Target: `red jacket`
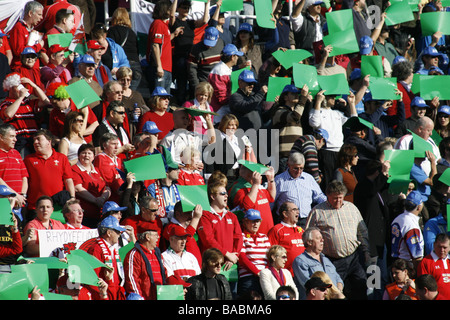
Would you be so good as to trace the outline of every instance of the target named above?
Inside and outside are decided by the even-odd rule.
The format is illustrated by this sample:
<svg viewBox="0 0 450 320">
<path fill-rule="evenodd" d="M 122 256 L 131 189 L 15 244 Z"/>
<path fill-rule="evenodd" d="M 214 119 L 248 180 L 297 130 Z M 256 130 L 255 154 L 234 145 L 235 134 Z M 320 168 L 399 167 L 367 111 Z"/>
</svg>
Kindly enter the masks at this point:
<svg viewBox="0 0 450 320">
<path fill-rule="evenodd" d="M 11 70 L 21 65 L 20 57 L 25 47 L 27 47 L 29 35 L 31 34 L 29 30 L 22 20 L 19 20 L 14 26 L 9 33 L 9 42 L 13 56 L 11 64 Z M 31 46 L 37 54 L 42 48 L 42 47 L 39 43 Z"/>
<path fill-rule="evenodd" d="M 21 253 L 22 251 L 22 241 L 21 237 L 20 232 L 14 232 L 12 233 L 12 237 L 13 241 L 12 244 L 4 245 L 0 245 L 0 258 L 3 258 L 11 255 L 15 255 Z"/>
</svg>

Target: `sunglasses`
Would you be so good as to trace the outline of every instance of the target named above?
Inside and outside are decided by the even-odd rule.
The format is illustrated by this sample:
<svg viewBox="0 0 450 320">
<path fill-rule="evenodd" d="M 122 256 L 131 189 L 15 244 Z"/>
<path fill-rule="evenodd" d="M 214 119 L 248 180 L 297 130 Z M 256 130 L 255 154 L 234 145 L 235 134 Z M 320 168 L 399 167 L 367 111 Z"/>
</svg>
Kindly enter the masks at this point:
<svg viewBox="0 0 450 320">
<path fill-rule="evenodd" d="M 223 196 L 228 194 L 227 193 L 225 190 L 224 192 L 223 192 L 216 193 Z"/>
<path fill-rule="evenodd" d="M 320 290 L 320 291 L 324 292 L 329 288 L 315 288 L 316 290 Z"/>
<path fill-rule="evenodd" d="M 281 295 L 277 297 L 277 300 L 280 300 L 288 299 L 292 298 L 288 295 Z"/>
<path fill-rule="evenodd" d="M 449 118 L 449 115 L 448 114 L 440 113 L 436 116 L 438 117 L 445 118 Z"/>
<path fill-rule="evenodd" d="M 120 115 L 123 115 L 127 112 L 123 111 L 118 111 L 114 110 L 114 112 Z"/>
<path fill-rule="evenodd" d="M 148 208 L 146 209 L 152 212 L 156 212 L 160 209 L 154 209 Z"/>
</svg>

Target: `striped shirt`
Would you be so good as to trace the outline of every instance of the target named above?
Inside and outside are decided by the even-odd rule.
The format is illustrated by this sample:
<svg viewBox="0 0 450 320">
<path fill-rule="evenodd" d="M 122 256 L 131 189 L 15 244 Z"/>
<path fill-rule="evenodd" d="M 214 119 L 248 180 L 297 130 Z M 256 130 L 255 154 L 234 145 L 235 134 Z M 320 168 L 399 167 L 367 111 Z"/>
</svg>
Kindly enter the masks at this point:
<svg viewBox="0 0 450 320">
<path fill-rule="evenodd" d="M 7 97 L 4 102 L 0 106 L 0 118 L 6 123 L 10 124 L 14 126 L 16 130 L 16 134 L 23 137 L 28 138 L 32 137 L 35 132 L 37 131 L 38 127 L 36 120 L 36 116 L 29 100 L 27 99 L 23 100 L 12 118 L 8 118 L 5 113 L 8 107 L 16 101 Z"/>
<path fill-rule="evenodd" d="M 300 211 L 300 218 L 306 218 L 311 210 L 313 203 L 318 204 L 327 200 L 319 185 L 311 175 L 303 171 L 299 178 L 292 178 L 287 169 L 286 171 L 280 174 L 275 177 L 276 191 L 275 206 L 279 207 L 282 204 L 287 201 L 295 203 L 298 207 Z"/>
<path fill-rule="evenodd" d="M 288 157 L 291 149 L 293 145 L 297 138 L 303 134 L 303 129 L 301 126 L 301 119 L 304 109 L 303 105 L 298 104 L 293 108 L 286 106 L 280 106 L 276 111 L 272 118 L 273 124 L 273 129 L 280 129 L 280 139 L 279 144 L 280 152 L 280 156 L 284 157 Z"/>
<path fill-rule="evenodd" d="M 320 178 L 320 173 L 318 156 L 318 152 L 314 137 L 311 135 L 305 135 L 298 138 L 294 143 L 291 149 L 290 153 L 298 152 L 304 154 L 305 161 L 304 172 L 310 173 L 319 184 Z"/>
<path fill-rule="evenodd" d="M 266 268 L 267 264 L 267 259 L 266 254 L 271 245 L 268 238 L 266 234 L 259 233 L 253 234 L 246 231 L 242 232 L 243 240 L 243 245 L 241 250 L 241 254 L 243 254 L 253 266 L 248 266 L 244 263 L 242 263 L 242 259 L 240 257 L 239 264 L 239 277 L 251 276 Z"/>
<path fill-rule="evenodd" d="M 177 275 L 183 278 L 188 278 L 200 274 L 201 270 L 197 258 L 193 254 L 189 252 L 184 250 L 181 256 L 175 253 L 173 249 L 169 248 L 162 253 L 163 261 L 166 272 L 168 277 L 172 275 Z"/>
<path fill-rule="evenodd" d="M 308 217 L 306 224 L 306 228 L 314 226 L 319 228 L 324 239 L 324 247 L 323 252 L 327 257 L 336 258 L 344 258 L 354 253 L 357 248 L 361 245 L 367 251 L 369 251 L 368 236 L 368 230 L 359 211 L 356 206 L 352 203 L 344 201 L 342 207 L 338 209 L 333 209 L 327 201 L 314 207 Z"/>
</svg>

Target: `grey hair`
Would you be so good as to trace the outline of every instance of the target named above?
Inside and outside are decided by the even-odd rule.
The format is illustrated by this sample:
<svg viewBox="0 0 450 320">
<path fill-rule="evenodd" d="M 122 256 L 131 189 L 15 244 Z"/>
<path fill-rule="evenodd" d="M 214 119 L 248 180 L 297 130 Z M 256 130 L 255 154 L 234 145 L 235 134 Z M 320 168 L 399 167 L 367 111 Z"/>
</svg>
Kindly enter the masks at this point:
<svg viewBox="0 0 450 320">
<path fill-rule="evenodd" d="M 5 91 L 9 91 L 12 87 L 17 86 L 21 84 L 21 79 L 20 75 L 15 73 L 16 74 L 12 74 L 6 77 L 3 82 L 3 88 Z"/>
<path fill-rule="evenodd" d="M 0 125 L 0 136 L 4 136 L 11 130 L 15 130 L 15 127 L 12 125 L 8 123 L 4 123 Z"/>
<path fill-rule="evenodd" d="M 151 202 L 159 203 L 157 202 L 159 201 L 155 198 L 151 196 L 148 195 L 143 197 L 142 198 L 140 201 L 140 207 L 145 208 L 149 208 Z"/>
<path fill-rule="evenodd" d="M 289 154 L 288 163 L 293 164 L 301 165 L 305 164 L 305 159 L 303 154 L 299 152 L 294 152 Z"/>
<path fill-rule="evenodd" d="M 414 126 L 414 130 L 416 130 L 421 127 L 427 127 L 429 125 L 434 125 L 433 121 L 428 117 L 426 116 L 419 118 L 416 122 Z"/>
<path fill-rule="evenodd" d="M 36 1 L 29 1 L 31 2 L 27 2 L 24 8 L 24 16 L 28 15 L 28 13 L 33 12 L 37 12 L 35 11 L 41 8 L 43 9 L 44 7 L 40 2 Z"/>
<path fill-rule="evenodd" d="M 302 236 L 302 240 L 305 247 L 309 246 L 308 245 L 308 241 L 309 241 L 313 240 L 312 233 L 313 235 L 313 231 L 319 231 L 320 233 L 320 229 L 317 227 L 313 227 L 315 226 L 311 227 L 310 227 L 305 230 Z"/>
<path fill-rule="evenodd" d="M 344 183 L 340 181 L 336 180 L 334 180 L 330 182 L 326 188 L 326 195 L 337 194 L 343 194 L 343 195 L 347 194 L 348 190 Z"/>
<path fill-rule="evenodd" d="M 145 241 L 146 239 L 146 235 L 152 232 L 158 232 L 154 230 L 148 230 L 146 231 L 145 231 L 142 233 L 137 234 L 138 240 L 141 241 Z"/>
</svg>

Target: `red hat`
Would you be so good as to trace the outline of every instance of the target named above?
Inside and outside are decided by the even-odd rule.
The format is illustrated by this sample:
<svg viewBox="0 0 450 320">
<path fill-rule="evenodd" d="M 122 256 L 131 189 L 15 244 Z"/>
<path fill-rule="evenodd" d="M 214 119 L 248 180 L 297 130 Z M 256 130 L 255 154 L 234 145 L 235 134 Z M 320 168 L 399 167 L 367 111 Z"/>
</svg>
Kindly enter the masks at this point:
<svg viewBox="0 0 450 320">
<path fill-rule="evenodd" d="M 183 285 L 184 288 L 187 288 L 191 286 L 192 284 L 185 281 L 178 275 L 171 275 L 173 276 L 169 276 L 166 280 L 166 284 L 169 285 Z"/>
<path fill-rule="evenodd" d="M 187 233 L 185 228 L 179 225 L 176 225 L 172 227 L 169 232 L 169 237 L 173 236 L 177 236 L 181 237 L 186 236 L 192 236 L 188 233 Z"/>
<path fill-rule="evenodd" d="M 100 49 L 104 49 L 104 47 L 96 40 L 89 40 L 88 42 L 87 40 L 87 45 L 88 49 L 92 49 L 95 50 Z"/>
<path fill-rule="evenodd" d="M 56 53 L 62 51 L 67 51 L 68 49 L 67 47 L 63 47 L 59 44 L 53 44 L 48 50 L 49 53 L 51 54 Z"/>
</svg>

